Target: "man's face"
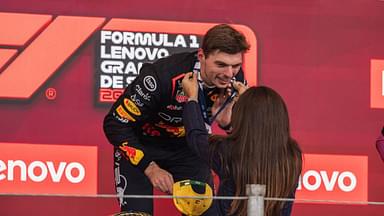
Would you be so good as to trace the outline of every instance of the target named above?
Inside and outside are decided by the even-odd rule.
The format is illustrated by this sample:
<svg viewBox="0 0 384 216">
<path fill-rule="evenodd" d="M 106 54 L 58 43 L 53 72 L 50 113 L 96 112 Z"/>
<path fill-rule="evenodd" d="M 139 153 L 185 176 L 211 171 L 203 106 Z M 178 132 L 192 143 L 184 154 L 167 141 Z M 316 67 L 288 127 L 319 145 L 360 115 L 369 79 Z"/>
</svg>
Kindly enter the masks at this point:
<svg viewBox="0 0 384 216">
<path fill-rule="evenodd" d="M 204 82 L 208 85 L 214 85 L 219 88 L 223 88 L 228 87 L 232 78 L 237 75 L 239 71 L 242 64 L 242 53 L 230 54 L 223 52 L 218 50 L 213 52 L 207 56 L 205 56 L 202 49 L 199 49 L 198 54 L 199 61 L 201 62 L 201 75 Z"/>
</svg>

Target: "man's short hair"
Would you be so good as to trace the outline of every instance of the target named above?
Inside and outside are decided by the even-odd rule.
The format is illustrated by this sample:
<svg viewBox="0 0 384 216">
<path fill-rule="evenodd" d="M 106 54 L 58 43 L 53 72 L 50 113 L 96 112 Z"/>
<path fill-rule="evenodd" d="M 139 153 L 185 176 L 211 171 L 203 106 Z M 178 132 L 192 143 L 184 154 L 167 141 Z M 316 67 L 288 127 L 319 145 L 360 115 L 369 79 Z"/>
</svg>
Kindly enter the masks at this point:
<svg viewBox="0 0 384 216">
<path fill-rule="evenodd" d="M 227 24 L 219 24 L 209 29 L 205 35 L 202 43 L 202 47 L 204 54 L 206 57 L 213 52 L 217 50 L 224 52 L 229 54 L 244 53 L 249 50 L 250 46 L 243 34 Z"/>
</svg>

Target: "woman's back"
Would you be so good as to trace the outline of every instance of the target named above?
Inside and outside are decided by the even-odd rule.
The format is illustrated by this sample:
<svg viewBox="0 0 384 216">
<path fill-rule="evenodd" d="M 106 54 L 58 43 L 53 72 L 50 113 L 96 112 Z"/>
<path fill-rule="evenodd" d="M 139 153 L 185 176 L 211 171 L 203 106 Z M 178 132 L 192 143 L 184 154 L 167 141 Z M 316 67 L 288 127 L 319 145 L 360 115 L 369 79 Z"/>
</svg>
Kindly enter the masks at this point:
<svg viewBox="0 0 384 216">
<path fill-rule="evenodd" d="M 290 136 L 288 113 L 283 99 L 273 90 L 267 87 L 251 87 L 241 95 L 232 110 L 231 124 L 233 128 L 231 133 L 227 136 L 213 136 L 208 145 L 208 134 L 205 129 L 198 103 L 187 103 L 184 108 L 184 121 L 189 146 L 211 165 L 212 169 L 220 176 L 219 196 L 245 196 L 246 184 L 264 184 L 267 188 L 266 197 L 294 197 L 302 164 L 301 151 L 298 145 Z M 247 205 L 247 200 L 221 200 L 216 203 L 223 215 L 246 215 Z M 292 203 L 288 202 L 266 201 L 265 210 L 266 215 L 290 215 Z"/>
</svg>

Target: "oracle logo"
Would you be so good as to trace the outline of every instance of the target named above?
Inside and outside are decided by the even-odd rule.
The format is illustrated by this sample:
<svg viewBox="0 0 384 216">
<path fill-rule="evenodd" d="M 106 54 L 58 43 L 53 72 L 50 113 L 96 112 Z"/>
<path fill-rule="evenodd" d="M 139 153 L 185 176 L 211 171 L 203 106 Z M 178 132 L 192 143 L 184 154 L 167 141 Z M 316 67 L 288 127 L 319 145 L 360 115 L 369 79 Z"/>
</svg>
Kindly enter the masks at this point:
<svg viewBox="0 0 384 216">
<path fill-rule="evenodd" d="M 97 194 L 97 146 L 63 145 L 32 144 L 24 143 L 0 143 L 0 193 L 21 193 L 34 194 L 38 193 L 51 194 Z"/>
<path fill-rule="evenodd" d="M 79 183 L 84 180 L 85 174 L 85 168 L 81 163 L 75 162 L 65 163 L 67 162 L 59 162 L 58 166 L 52 161 L 48 161 L 44 162 L 40 161 L 34 161 L 30 163 L 26 163 L 22 160 L 8 160 L 6 164 L 4 161 L 0 160 L 0 181 L 6 180 L 9 181 L 13 181 L 17 180 L 24 181 L 42 182 L 48 178 L 49 178 L 54 182 L 61 182 L 64 178 L 68 181 L 72 183 Z M 19 179 L 15 179 L 16 172 L 20 172 L 18 173 Z"/>
<path fill-rule="evenodd" d="M 352 172 L 348 171 L 341 172 L 337 171 L 333 171 L 329 176 L 326 170 L 319 171 L 313 170 L 307 170 L 300 178 L 299 184 L 297 190 L 301 190 L 303 186 L 306 190 L 315 191 L 319 189 L 323 184 L 326 191 L 334 191 L 336 187 L 345 192 L 349 192 L 353 191 L 356 187 L 357 183 L 357 178 Z"/>
<path fill-rule="evenodd" d="M 297 199 L 331 200 L 350 201 L 368 201 L 368 156 L 344 155 L 335 155 L 313 154 L 305 154 L 302 172 L 300 177 L 296 194 Z"/>
</svg>

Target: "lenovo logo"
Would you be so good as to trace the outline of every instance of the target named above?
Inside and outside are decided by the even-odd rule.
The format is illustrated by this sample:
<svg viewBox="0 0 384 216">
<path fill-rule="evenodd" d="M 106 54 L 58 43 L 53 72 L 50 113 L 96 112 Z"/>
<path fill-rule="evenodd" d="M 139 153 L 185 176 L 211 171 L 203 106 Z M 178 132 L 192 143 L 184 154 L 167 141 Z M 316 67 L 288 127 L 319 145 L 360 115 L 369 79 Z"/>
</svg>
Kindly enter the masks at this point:
<svg viewBox="0 0 384 216">
<path fill-rule="evenodd" d="M 309 154 L 305 154 L 304 159 L 304 165 L 297 190 L 296 197 L 299 199 L 309 199 L 353 201 L 367 201 L 368 187 L 368 161 L 367 156 L 332 155 Z"/>
<path fill-rule="evenodd" d="M 97 147 L 89 146 L 46 145 L 34 144 L 6 143 L 0 143 L 0 193 L 22 193 L 73 194 L 97 194 Z"/>
<path fill-rule="evenodd" d="M 36 182 L 41 182 L 49 178 L 53 182 L 60 182 L 65 180 L 75 184 L 80 182 L 84 180 L 85 174 L 85 170 L 84 166 L 80 163 L 76 162 L 59 162 L 57 166 L 53 161 L 48 161 L 44 162 L 40 161 L 35 161 L 28 163 L 22 160 L 9 160 L 6 162 L 0 160 L 0 181 L 4 180 L 11 181 L 20 181 L 25 182 L 29 181 Z M 19 178 L 14 177 L 18 171 Z"/>
<path fill-rule="evenodd" d="M 346 171 L 343 172 L 335 171 L 329 174 L 324 170 L 319 171 L 313 170 L 308 170 L 301 176 L 299 184 L 297 189 L 301 191 L 302 187 L 309 191 L 315 191 L 319 189 L 323 184 L 325 191 L 334 191 L 336 188 L 344 192 L 349 192 L 353 191 L 356 187 L 357 183 L 357 178 L 352 172 Z"/>
</svg>

